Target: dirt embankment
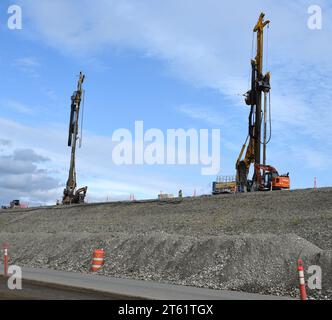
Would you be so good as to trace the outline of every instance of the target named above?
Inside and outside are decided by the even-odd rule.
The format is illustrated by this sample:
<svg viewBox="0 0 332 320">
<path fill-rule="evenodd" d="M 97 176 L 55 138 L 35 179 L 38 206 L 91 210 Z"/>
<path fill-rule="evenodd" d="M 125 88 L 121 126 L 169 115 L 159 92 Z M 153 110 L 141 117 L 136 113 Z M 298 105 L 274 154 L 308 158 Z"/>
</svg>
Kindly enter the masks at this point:
<svg viewBox="0 0 332 320">
<path fill-rule="evenodd" d="M 307 267 L 315 263 L 323 268 L 323 296 L 330 296 L 332 288 L 332 189 L 321 189 L 286 192 L 260 193 L 186 199 L 179 203 L 152 202 L 138 203 L 115 203 L 68 207 L 59 207 L 32 209 L 21 211 L 1 211 L 0 216 L 0 242 L 9 241 L 12 262 L 23 265 L 83 272 L 88 272 L 93 248 L 103 247 L 107 254 L 106 265 L 100 273 L 120 277 L 155 280 L 204 287 L 288 295 L 296 295 L 298 283 L 296 268 L 296 262 L 300 251 Z M 312 292 L 316 297 L 318 292 Z"/>
</svg>

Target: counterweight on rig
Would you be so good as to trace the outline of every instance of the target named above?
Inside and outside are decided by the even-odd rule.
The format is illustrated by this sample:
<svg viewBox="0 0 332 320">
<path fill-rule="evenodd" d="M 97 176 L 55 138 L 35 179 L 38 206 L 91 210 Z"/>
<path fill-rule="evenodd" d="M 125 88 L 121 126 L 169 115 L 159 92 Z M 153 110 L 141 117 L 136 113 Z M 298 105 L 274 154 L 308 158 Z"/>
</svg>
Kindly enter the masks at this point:
<svg viewBox="0 0 332 320">
<path fill-rule="evenodd" d="M 77 142 L 79 138 L 79 121 L 80 109 L 83 96 L 83 91 L 82 87 L 85 77 L 85 76 L 81 71 L 79 78 L 77 87 L 77 91 L 74 92 L 71 98 L 71 112 L 70 117 L 69 128 L 68 147 L 71 147 L 71 157 L 69 173 L 67 184 L 64 190 L 63 198 L 62 203 L 65 205 L 84 203 L 86 194 L 88 187 L 84 187 L 76 190 L 77 185 L 76 174 L 75 162 L 76 158 L 76 152 Z"/>
</svg>

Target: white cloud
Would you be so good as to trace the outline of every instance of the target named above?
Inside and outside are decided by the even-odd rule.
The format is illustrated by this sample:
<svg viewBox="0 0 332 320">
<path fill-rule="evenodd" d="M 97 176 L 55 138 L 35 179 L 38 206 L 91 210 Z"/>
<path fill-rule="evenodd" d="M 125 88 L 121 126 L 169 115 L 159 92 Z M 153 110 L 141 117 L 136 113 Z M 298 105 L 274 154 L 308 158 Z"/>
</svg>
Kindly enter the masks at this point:
<svg viewBox="0 0 332 320">
<path fill-rule="evenodd" d="M 224 125 L 225 123 L 225 117 L 223 117 L 218 113 L 210 107 L 198 107 L 187 105 L 181 105 L 176 109 L 180 112 L 196 120 L 199 120 L 204 121 L 211 125 L 217 126 L 219 127 Z"/>
<path fill-rule="evenodd" d="M 39 77 L 39 70 L 41 66 L 41 65 L 37 58 L 33 57 L 22 57 L 15 60 L 14 59 L 13 66 L 22 72 L 26 74 L 30 77 L 35 78 Z"/>
<path fill-rule="evenodd" d="M 10 140 L 0 139 L 0 145 L 3 146 L 10 146 L 11 145 L 11 141 Z"/>
<path fill-rule="evenodd" d="M 39 164 L 47 162 L 49 160 L 30 149 L 13 149 L 7 144 L 8 149 L 0 151 L 0 202 L 4 204 L 9 202 L 14 199 L 24 199 L 31 204 L 38 204 L 41 200 L 54 202 L 54 199 L 48 198 L 49 195 L 55 192 L 55 190 L 59 188 L 59 183 L 55 178 L 51 177 L 49 173 L 46 169 L 42 169 Z M 36 193 L 38 194 L 38 198 L 36 198 Z"/>
<path fill-rule="evenodd" d="M 20 102 L 15 100 L 2 100 L 0 103 L 1 107 L 12 111 L 24 114 L 30 115 L 34 114 L 34 108 L 26 105 L 26 104 Z"/>
<path fill-rule="evenodd" d="M 117 166 L 112 163 L 112 149 L 113 143 L 110 137 L 96 135 L 86 131 L 84 141 L 83 148 L 78 150 L 76 167 L 77 171 L 78 186 L 89 186 L 89 192 L 88 197 L 89 201 L 96 201 L 105 200 L 107 196 L 111 199 L 127 199 L 132 192 L 139 198 L 155 198 L 161 189 L 172 192 L 181 186 L 184 190 L 191 189 L 191 181 L 182 181 L 177 175 L 173 178 L 167 173 L 159 173 L 158 167 L 154 169 L 149 166 Z M 35 164 L 31 163 L 29 168 L 20 166 L 23 159 L 28 158 L 38 162 L 38 169 L 43 170 L 38 172 L 43 175 L 46 170 L 49 175 L 64 185 L 67 179 L 70 155 L 70 150 L 67 146 L 67 127 L 48 123 L 43 126 L 30 127 L 8 119 L 0 118 L 0 125 L 4 142 L 8 140 L 16 141 L 14 145 L 3 151 L 4 157 L 3 161 L 8 160 L 8 155 L 18 160 L 15 167 L 16 171 L 20 169 L 20 174 L 37 171 Z M 52 191 L 46 188 L 42 200 L 53 203 L 62 196 L 62 187 Z M 31 198 L 43 193 L 31 190 Z M 13 154 L 13 147 L 21 149 Z M 0 169 L 0 178 L 6 178 Z M 25 177 L 22 181 L 32 183 L 31 177 L 30 182 Z M 4 162 L 3 169 L 10 170 Z M 46 178 L 44 182 L 52 182 Z M 26 148 L 34 150 L 28 152 Z M 45 162 L 46 158 L 50 161 Z"/>
<path fill-rule="evenodd" d="M 23 4 L 30 23 L 28 24 L 45 42 L 63 52 L 76 55 L 95 56 L 105 48 L 130 48 L 137 49 L 147 56 L 156 57 L 166 62 L 173 74 L 196 85 L 214 88 L 230 98 L 236 104 L 243 105 L 242 98 L 234 96 L 246 92 L 250 67 L 251 35 L 253 26 L 261 10 L 265 10 L 268 18 L 272 20 L 269 35 L 269 63 L 272 73 L 274 112 L 276 119 L 276 128 L 282 131 L 288 130 L 293 126 L 298 126 L 309 134 L 315 134 L 321 130 L 319 115 L 324 107 L 316 104 L 314 112 L 311 104 L 298 91 L 299 86 L 304 91 L 308 90 L 317 98 L 326 95 L 329 89 L 322 89 L 319 82 L 309 82 L 307 76 L 301 81 L 295 81 L 302 76 L 303 66 L 309 66 L 305 70 L 309 75 L 320 69 L 332 72 L 332 47 L 329 40 L 332 28 L 332 24 L 325 23 L 323 31 L 313 32 L 307 28 L 307 4 L 302 1 L 265 1 L 263 5 L 261 0 L 221 2 L 216 0 L 200 1 L 180 1 L 175 0 L 163 1 L 100 0 L 93 3 L 83 0 L 78 7 L 75 1 L 62 0 L 56 1 L 42 0 L 44 1 L 29 0 Z M 326 1 L 322 2 L 325 21 L 332 20 L 332 12 Z M 332 111 L 325 109 L 325 116 L 332 117 Z M 323 134 L 332 134 L 326 125 Z M 203 115 L 207 121 L 211 121 L 211 116 L 207 118 Z M 223 107 L 223 112 L 230 112 Z"/>
<path fill-rule="evenodd" d="M 34 67 L 39 67 L 40 65 L 40 64 L 36 58 L 32 57 L 22 57 L 24 58 L 19 58 L 14 61 L 14 65 L 21 67 L 27 68 Z"/>
<path fill-rule="evenodd" d="M 263 2 L 259 0 L 245 1 L 236 0 L 229 2 L 213 0 L 181 1 L 176 0 L 162 1 L 101 0 L 93 2 L 81 0 L 79 7 L 74 0 L 24 0 L 22 4 L 27 21 L 24 29 L 29 38 L 33 34 L 37 42 L 41 40 L 62 53 L 84 59 L 97 58 L 103 59 L 103 53 L 113 49 L 133 49 L 148 57 L 157 58 L 165 62 L 173 75 L 200 87 L 208 87 L 217 90 L 231 101 L 233 105 L 244 105 L 242 98 L 235 95 L 246 92 L 250 67 L 251 35 L 252 28 L 261 10 L 265 10 L 267 17 L 272 20 L 269 35 L 269 66 L 272 72 L 273 144 L 273 157 L 278 163 L 280 154 L 287 156 L 298 154 L 299 148 L 309 150 L 303 158 L 306 163 L 315 163 L 319 167 L 330 159 L 332 142 L 328 138 L 332 133 L 330 122 L 332 111 L 329 105 L 331 94 L 330 89 L 332 65 L 332 47 L 330 43 L 332 20 L 331 8 L 326 1 L 321 0 L 325 23 L 322 31 L 314 32 L 307 28 L 307 7 L 312 3 L 303 1 L 269 0 Z M 108 145 L 109 138 L 90 135 L 87 160 L 81 162 L 82 171 L 96 175 L 102 175 L 108 170 L 109 178 L 103 178 L 105 188 L 110 188 L 107 180 L 112 180 L 116 176 L 118 181 L 138 179 L 127 174 L 120 178 L 117 171 L 107 166 L 109 155 L 105 149 L 97 145 Z M 41 149 L 65 172 L 68 158 L 63 156 L 63 142 L 66 137 L 58 132 L 67 132 L 62 129 L 43 130 L 31 129 L 25 131 L 27 138 L 17 135 L 17 141 L 24 141 L 29 138 L 37 140 L 36 150 Z M 232 119 L 234 127 L 230 134 L 236 135 L 239 122 L 245 128 L 247 124 L 247 109 L 231 111 L 224 106 L 220 106 L 220 113 L 214 114 L 207 108 L 185 106 L 181 111 L 193 118 L 197 118 L 210 123 L 219 121 L 223 112 Z M 52 150 L 48 149 L 47 139 L 52 142 Z M 18 123 L 12 123 L 15 128 L 23 129 Z M 89 172 L 92 163 L 96 163 L 94 170 Z M 316 153 L 316 160 L 307 156 Z M 151 189 L 158 188 L 156 182 Z M 36 137 L 42 133 L 44 138 Z M 292 144 L 297 151 L 292 150 Z"/>
<path fill-rule="evenodd" d="M 319 148 L 314 148 L 316 147 L 309 148 L 306 146 L 301 145 L 292 148 L 292 152 L 294 157 L 298 162 L 302 164 L 304 168 L 313 169 L 318 169 L 320 170 L 329 169 L 331 165 L 331 154 L 328 155 L 325 153 Z"/>
</svg>

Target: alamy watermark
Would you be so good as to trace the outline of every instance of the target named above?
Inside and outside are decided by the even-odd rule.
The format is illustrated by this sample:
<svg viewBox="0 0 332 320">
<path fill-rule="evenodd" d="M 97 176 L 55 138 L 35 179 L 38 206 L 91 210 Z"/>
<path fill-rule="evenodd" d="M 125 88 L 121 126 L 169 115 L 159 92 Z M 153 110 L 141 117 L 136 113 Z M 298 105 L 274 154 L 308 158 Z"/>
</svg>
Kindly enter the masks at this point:
<svg viewBox="0 0 332 320">
<path fill-rule="evenodd" d="M 22 10 L 21 6 L 14 4 L 9 6 L 7 12 L 8 16 L 7 23 L 7 28 L 10 30 L 22 30 L 23 26 L 22 14 Z"/>
<path fill-rule="evenodd" d="M 112 159 L 114 164 L 119 165 L 197 165 L 204 166 L 201 170 L 202 175 L 215 175 L 220 172 L 221 150 L 220 144 L 221 138 L 221 134 L 220 129 L 212 129 L 210 137 L 209 129 L 187 129 L 168 129 L 166 135 L 159 129 L 150 129 L 144 132 L 144 125 L 143 121 L 135 121 L 135 133 L 134 137 L 129 129 L 119 129 L 114 132 L 112 136 L 112 141 L 115 146 L 112 152 Z"/>
<path fill-rule="evenodd" d="M 323 19 L 322 10 L 320 6 L 318 5 L 311 5 L 308 9 L 309 19 L 308 17 L 307 25 L 310 30 L 322 30 L 323 24 Z"/>
<path fill-rule="evenodd" d="M 310 265 L 308 269 L 308 274 L 312 274 L 311 275 L 308 279 L 307 283 L 309 288 L 312 290 L 322 290 L 322 270 L 320 266 L 316 265 Z"/>
<path fill-rule="evenodd" d="M 9 290 L 22 290 L 22 271 L 21 267 L 13 265 L 14 266 L 9 266 L 8 270 L 8 274 L 11 276 L 8 278 L 7 285 Z"/>
</svg>

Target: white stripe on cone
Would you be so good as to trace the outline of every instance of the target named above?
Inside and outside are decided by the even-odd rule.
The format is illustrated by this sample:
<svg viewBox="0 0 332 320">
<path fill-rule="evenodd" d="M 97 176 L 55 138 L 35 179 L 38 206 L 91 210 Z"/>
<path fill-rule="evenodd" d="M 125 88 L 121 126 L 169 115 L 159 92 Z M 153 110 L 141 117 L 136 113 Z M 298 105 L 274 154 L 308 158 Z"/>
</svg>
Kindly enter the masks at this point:
<svg viewBox="0 0 332 320">
<path fill-rule="evenodd" d="M 94 261 L 104 261 L 104 259 L 102 258 L 93 258 Z"/>
</svg>

